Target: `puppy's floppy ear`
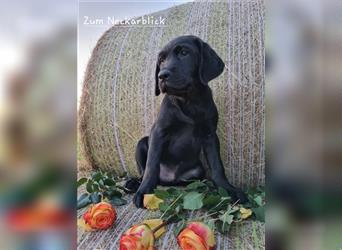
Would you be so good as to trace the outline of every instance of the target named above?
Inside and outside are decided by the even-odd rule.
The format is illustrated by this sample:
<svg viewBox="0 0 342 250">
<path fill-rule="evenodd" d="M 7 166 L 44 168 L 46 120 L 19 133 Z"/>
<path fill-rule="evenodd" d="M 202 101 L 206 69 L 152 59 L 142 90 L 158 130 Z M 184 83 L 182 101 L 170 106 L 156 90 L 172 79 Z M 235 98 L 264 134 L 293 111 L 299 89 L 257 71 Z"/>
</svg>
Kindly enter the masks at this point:
<svg viewBox="0 0 342 250">
<path fill-rule="evenodd" d="M 202 84 L 207 85 L 209 81 L 217 77 L 223 72 L 224 66 L 225 65 L 222 60 L 217 54 L 208 44 L 204 42 L 200 39 L 196 39 L 199 47 L 200 55 L 199 54 L 200 60 L 198 70 L 199 78 Z"/>
<path fill-rule="evenodd" d="M 155 94 L 157 97 L 160 93 L 159 83 L 158 79 L 158 75 L 160 70 L 158 62 L 157 62 L 156 66 L 155 75 Z"/>
</svg>

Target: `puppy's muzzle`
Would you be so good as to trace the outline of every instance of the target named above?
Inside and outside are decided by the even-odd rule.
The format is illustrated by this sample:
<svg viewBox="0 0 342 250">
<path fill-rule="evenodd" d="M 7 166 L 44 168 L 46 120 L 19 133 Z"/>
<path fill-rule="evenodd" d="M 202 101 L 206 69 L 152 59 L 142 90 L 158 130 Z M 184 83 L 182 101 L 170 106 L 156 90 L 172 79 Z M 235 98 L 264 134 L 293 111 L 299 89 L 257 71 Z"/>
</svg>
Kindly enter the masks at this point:
<svg viewBox="0 0 342 250">
<path fill-rule="evenodd" d="M 159 81 L 159 86 L 162 93 L 166 93 L 167 91 L 167 87 L 165 81 Z"/>
<path fill-rule="evenodd" d="M 158 74 L 158 78 L 162 81 L 167 81 L 169 78 L 171 74 L 171 73 L 170 71 L 166 69 L 162 69 Z"/>
</svg>

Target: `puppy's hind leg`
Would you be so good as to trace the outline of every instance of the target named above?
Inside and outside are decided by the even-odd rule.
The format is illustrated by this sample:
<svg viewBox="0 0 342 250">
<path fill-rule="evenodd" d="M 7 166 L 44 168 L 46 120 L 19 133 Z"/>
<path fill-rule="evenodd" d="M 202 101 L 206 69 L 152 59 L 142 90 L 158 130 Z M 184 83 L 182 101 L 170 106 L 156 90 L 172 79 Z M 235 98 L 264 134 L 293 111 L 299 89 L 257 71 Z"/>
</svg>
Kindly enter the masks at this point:
<svg viewBox="0 0 342 250">
<path fill-rule="evenodd" d="M 146 166 L 148 150 L 148 136 L 145 137 L 143 137 L 137 144 L 135 156 L 138 169 L 138 171 L 141 177 L 143 176 Z"/>
<path fill-rule="evenodd" d="M 146 167 L 148 148 L 148 136 L 141 138 L 137 145 L 136 150 L 135 156 L 137 165 L 137 168 L 140 175 L 140 178 L 132 178 L 127 181 L 125 185 L 125 187 L 131 191 L 132 192 L 136 192 L 140 185 L 142 177 L 144 173 Z"/>
</svg>

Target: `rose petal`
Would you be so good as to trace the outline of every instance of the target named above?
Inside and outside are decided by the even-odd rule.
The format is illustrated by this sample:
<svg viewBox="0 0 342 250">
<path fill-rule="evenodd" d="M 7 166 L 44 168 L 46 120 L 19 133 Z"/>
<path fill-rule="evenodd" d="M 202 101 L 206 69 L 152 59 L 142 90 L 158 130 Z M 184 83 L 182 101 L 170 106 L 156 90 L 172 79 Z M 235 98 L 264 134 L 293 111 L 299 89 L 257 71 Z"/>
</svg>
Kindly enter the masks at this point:
<svg viewBox="0 0 342 250">
<path fill-rule="evenodd" d="M 213 231 L 205 224 L 201 222 L 192 222 L 186 227 L 188 228 L 201 237 L 206 243 L 209 247 L 215 246 L 216 242 L 215 241 L 215 237 Z"/>
<path fill-rule="evenodd" d="M 120 243 L 120 250 L 128 249 L 131 250 L 135 249 L 146 250 L 153 250 L 154 246 L 154 236 L 152 231 L 147 225 L 143 224 L 141 225 L 135 225 L 130 228 L 121 236 Z"/>
<path fill-rule="evenodd" d="M 205 250 L 209 249 L 206 244 L 204 240 L 199 236 L 191 230 L 188 228 L 184 228 L 181 233 L 178 235 L 177 240 L 180 246 L 183 250 L 188 250 L 192 249 L 201 250 Z"/>
<path fill-rule="evenodd" d="M 110 227 L 115 222 L 116 218 L 116 212 L 114 208 L 113 208 L 111 204 L 104 202 L 100 202 L 100 203 L 90 206 L 83 216 L 85 223 L 89 226 L 94 229 L 106 229 Z"/>
<path fill-rule="evenodd" d="M 150 219 L 148 220 L 144 220 L 143 223 L 149 226 L 152 231 L 153 229 L 157 227 L 163 223 L 163 220 L 159 219 Z M 164 226 L 162 227 L 157 231 L 154 234 L 155 239 L 157 239 L 166 232 L 165 226 Z"/>
</svg>

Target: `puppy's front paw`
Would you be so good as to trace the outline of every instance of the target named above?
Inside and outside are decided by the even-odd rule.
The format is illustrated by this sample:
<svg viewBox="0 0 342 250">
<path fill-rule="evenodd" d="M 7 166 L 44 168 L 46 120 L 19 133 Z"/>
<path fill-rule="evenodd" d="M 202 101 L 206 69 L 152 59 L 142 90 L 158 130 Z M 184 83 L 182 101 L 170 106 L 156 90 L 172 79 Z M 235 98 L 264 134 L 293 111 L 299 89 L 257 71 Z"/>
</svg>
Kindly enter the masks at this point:
<svg viewBox="0 0 342 250">
<path fill-rule="evenodd" d="M 138 190 L 135 194 L 133 198 L 133 202 L 137 208 L 143 208 L 143 205 L 144 193 Z"/>
</svg>

